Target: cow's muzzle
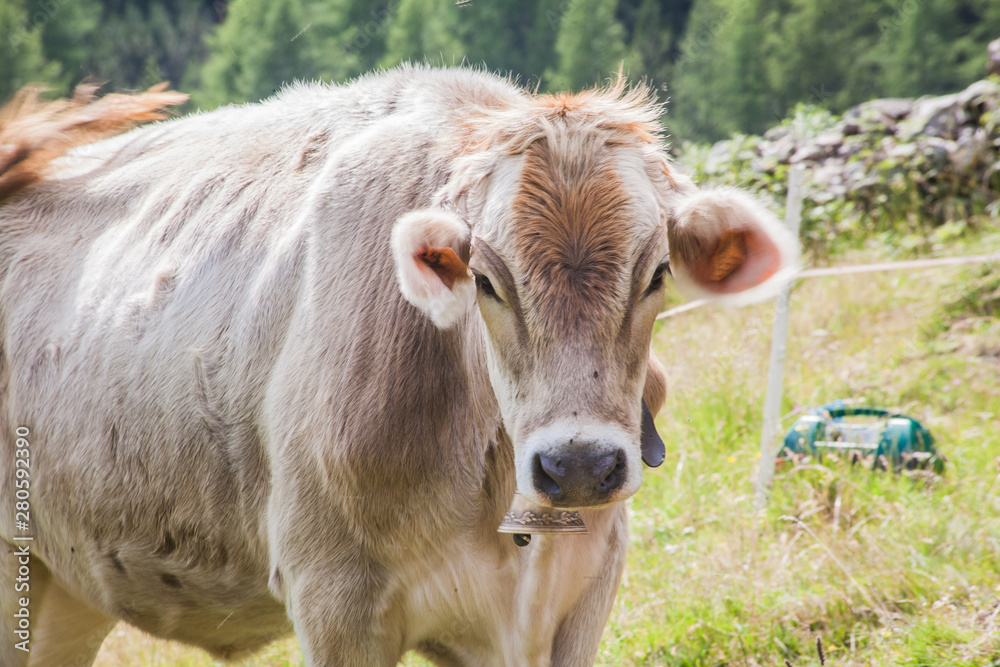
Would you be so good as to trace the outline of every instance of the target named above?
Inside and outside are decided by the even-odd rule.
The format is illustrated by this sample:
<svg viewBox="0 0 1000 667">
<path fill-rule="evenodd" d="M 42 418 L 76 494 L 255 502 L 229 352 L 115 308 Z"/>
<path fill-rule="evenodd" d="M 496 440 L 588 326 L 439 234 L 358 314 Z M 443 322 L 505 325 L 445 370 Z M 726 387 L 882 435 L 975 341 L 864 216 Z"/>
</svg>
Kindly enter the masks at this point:
<svg viewBox="0 0 1000 667">
<path fill-rule="evenodd" d="M 579 507 L 606 504 L 625 482 L 627 469 L 625 453 L 620 448 L 610 451 L 586 452 L 580 453 L 570 452 L 549 454 L 536 452 L 532 464 L 532 479 L 535 490 L 546 498 L 555 507 Z"/>
<path fill-rule="evenodd" d="M 529 438 L 518 462 L 518 491 L 540 505 L 561 508 L 578 508 L 599 506 L 625 499 L 637 490 L 641 481 L 641 463 L 638 444 L 625 432 L 616 426 L 604 425 L 590 428 L 557 424 L 534 434 Z"/>
</svg>

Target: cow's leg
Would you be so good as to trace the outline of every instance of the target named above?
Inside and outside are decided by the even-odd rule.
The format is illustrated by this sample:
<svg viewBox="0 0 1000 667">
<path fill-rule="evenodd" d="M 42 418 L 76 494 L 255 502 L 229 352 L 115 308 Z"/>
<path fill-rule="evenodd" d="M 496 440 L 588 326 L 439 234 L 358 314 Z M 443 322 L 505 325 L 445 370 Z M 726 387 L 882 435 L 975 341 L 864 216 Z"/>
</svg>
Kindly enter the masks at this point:
<svg viewBox="0 0 1000 667">
<path fill-rule="evenodd" d="M 606 557 L 599 570 L 591 575 L 590 582 L 579 599 L 561 623 L 554 639 L 551 662 L 552 667 L 564 667 L 594 664 L 601 640 L 625 566 L 628 543 L 627 528 L 627 516 L 624 511 L 619 511 L 611 529 Z"/>
<path fill-rule="evenodd" d="M 32 633 L 29 667 L 90 667 L 107 635 L 118 621 L 81 601 L 68 592 L 63 586 L 53 579 L 47 568 L 38 561 L 32 560 L 32 598 L 38 600 L 37 614 L 32 621 Z"/>
<path fill-rule="evenodd" d="M 284 602 L 308 667 L 388 667 L 396 665 L 402 652 L 403 637 L 402 624 L 394 614 L 390 588 L 392 583 L 386 567 L 376 564 L 337 516 L 322 512 L 323 502 L 305 503 L 299 494 L 303 490 L 284 486 L 272 495 L 270 508 L 271 554 L 270 588 L 275 595 Z"/>
<path fill-rule="evenodd" d="M 290 583 L 288 606 L 307 665 L 311 667 L 387 667 L 396 665 L 402 653 L 403 636 L 401 623 L 385 593 L 385 588 L 371 576 L 376 567 L 328 567 L 322 562 L 309 571 L 298 573 Z"/>
</svg>

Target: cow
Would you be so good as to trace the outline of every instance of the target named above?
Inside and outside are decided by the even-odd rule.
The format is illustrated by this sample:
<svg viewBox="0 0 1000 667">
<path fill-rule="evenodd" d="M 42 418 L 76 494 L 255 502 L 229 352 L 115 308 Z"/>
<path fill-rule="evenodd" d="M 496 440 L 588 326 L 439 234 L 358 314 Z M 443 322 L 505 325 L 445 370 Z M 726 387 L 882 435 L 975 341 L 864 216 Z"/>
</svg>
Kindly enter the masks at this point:
<svg viewBox="0 0 1000 667">
<path fill-rule="evenodd" d="M 622 575 L 628 541 L 626 500 L 640 488 L 644 463 L 663 458 L 647 426 L 666 398 L 665 374 L 650 353 L 652 329 L 669 280 L 690 295 L 732 302 L 767 295 L 795 269 L 797 246 L 765 206 L 736 189 L 699 189 L 668 158 L 652 94 L 621 79 L 577 94 L 537 94 L 483 71 L 405 66 L 341 85 L 295 84 L 267 101 L 166 120 L 93 142 L 175 101 L 137 96 L 134 109 L 97 102 L 58 107 L 24 104 L 6 114 L 0 144 L 10 158 L 0 163 L 0 515 L 4 666 L 89 665 L 118 619 L 156 636 L 195 645 L 224 660 L 242 657 L 294 631 L 307 665 L 393 665 L 410 649 L 441 665 L 592 665 Z M 498 529 L 516 500 L 534 517 L 577 517 L 586 534 L 537 534 L 517 542 Z M 22 497 L 29 516 L 15 517 L 14 502 Z"/>
</svg>

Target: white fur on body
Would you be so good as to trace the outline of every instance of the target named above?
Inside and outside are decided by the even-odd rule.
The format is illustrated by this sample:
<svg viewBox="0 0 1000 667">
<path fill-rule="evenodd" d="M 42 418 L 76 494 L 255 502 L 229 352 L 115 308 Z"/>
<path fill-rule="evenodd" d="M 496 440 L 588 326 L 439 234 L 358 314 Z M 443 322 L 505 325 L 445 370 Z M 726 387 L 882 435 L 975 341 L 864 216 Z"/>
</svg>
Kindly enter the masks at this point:
<svg viewBox="0 0 1000 667">
<path fill-rule="evenodd" d="M 462 145 L 456 131 L 483 106 L 506 109 L 483 123 L 515 126 L 530 97 L 499 78 L 469 71 L 402 68 L 339 87 L 297 86 L 260 105 L 231 107 L 145 128 L 71 153 L 52 177 L 0 205 L 0 498 L 13 498 L 15 428 L 30 428 L 35 631 L 32 658 L 12 648 L 14 516 L 0 512 L 0 535 L 8 547 L 0 564 L 0 604 L 7 635 L 0 649 L 2 665 L 89 665 L 113 618 L 121 618 L 157 636 L 189 642 L 224 658 L 245 654 L 294 629 L 309 665 L 394 665 L 404 650 L 417 649 L 443 665 L 579 665 L 592 663 L 624 567 L 627 514 L 621 501 L 584 511 L 587 536 L 536 536 L 524 550 L 496 531 L 518 482 L 550 423 L 562 434 L 589 423 L 627 450 L 628 483 L 618 501 L 639 488 L 639 418 L 650 332 L 661 295 L 639 296 L 666 252 L 665 223 L 679 200 L 697 193 L 686 180 L 658 174 L 657 148 L 615 144 L 606 149 L 629 196 L 628 260 L 606 292 L 626 295 L 631 310 L 598 325 L 624 331 L 613 345 L 549 346 L 545 354 L 517 345 L 509 308 L 477 293 L 467 278 L 449 290 L 428 271 L 406 265 L 425 244 L 453 246 L 474 270 L 488 272 L 487 245 L 507 253 L 512 246 L 510 206 L 524 162 L 515 148 L 493 151 Z M 568 412 L 576 404 L 597 406 L 615 419 Z M 511 354 L 536 369 L 527 377 L 512 371 Z M 595 125 L 580 145 L 604 148 Z M 598 113 L 615 118 L 616 105 L 602 100 Z"/>
<path fill-rule="evenodd" d="M 121 618 L 156 635 L 192 643 L 223 657 L 239 656 L 296 629 L 309 665 L 393 664 L 404 649 L 419 648 L 446 664 L 491 665 L 538 664 L 576 664 L 592 660 L 625 559 L 625 508 L 620 505 L 588 513 L 589 536 L 537 539 L 524 551 L 495 531 L 514 491 L 512 456 L 484 368 L 481 332 L 476 323 L 441 332 L 400 296 L 387 241 L 391 226 L 403 212 L 426 206 L 448 173 L 439 145 L 465 87 L 490 89 L 492 95 L 521 95 L 501 80 L 481 74 L 409 69 L 362 80 L 345 88 L 299 86 L 262 105 L 231 108 L 153 126 L 73 152 L 54 177 L 0 207 L 0 301 L 3 353 L 0 374 L 0 497 L 13 498 L 14 429 L 23 425 L 31 430 L 35 635 L 31 665 L 88 664 L 108 628 L 106 617 Z M 62 608 L 40 585 L 49 572 L 91 615 L 74 623 L 84 638 L 43 625 L 41 610 Z M 11 648 L 14 560 L 5 552 L 0 583 L 5 629 L 0 664 L 23 665 L 28 655 Z M 3 513 L 0 530 L 9 550 L 15 532 L 10 513 Z"/>
</svg>

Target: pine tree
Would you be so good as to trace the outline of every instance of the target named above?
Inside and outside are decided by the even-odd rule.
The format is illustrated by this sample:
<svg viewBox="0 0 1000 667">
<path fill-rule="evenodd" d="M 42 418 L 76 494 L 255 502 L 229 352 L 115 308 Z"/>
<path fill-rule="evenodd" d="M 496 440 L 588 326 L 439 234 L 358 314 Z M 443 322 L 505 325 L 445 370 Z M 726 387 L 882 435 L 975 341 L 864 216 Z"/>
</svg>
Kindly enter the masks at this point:
<svg viewBox="0 0 1000 667">
<path fill-rule="evenodd" d="M 27 83 L 52 83 L 57 79 L 60 67 L 56 62 L 47 63 L 43 53 L 41 34 L 44 26 L 43 17 L 32 17 L 28 12 L 23 0 L 0 0 L 0 60 L 3 64 L 0 68 L 0 100 L 5 100 Z"/>
<path fill-rule="evenodd" d="M 94 36 L 102 11 L 99 0 L 28 0 L 26 7 L 32 22 L 39 27 L 44 58 L 53 66 L 53 72 L 58 68 L 58 78 L 50 82 L 57 91 L 65 92 L 89 74 L 86 64 L 95 44 Z"/>
<path fill-rule="evenodd" d="M 207 52 L 203 38 L 214 28 L 212 7 L 200 0 L 30 0 L 43 15 L 50 15 L 42 31 L 43 46 L 46 57 L 62 65 L 61 85 L 69 87 L 85 78 L 103 83 L 107 90 L 141 88 L 166 79 L 179 86 L 189 69 L 198 69 Z"/>
<path fill-rule="evenodd" d="M 349 44 L 353 32 L 346 30 L 346 5 L 336 0 L 315 1 L 307 5 L 306 0 L 235 0 L 229 7 L 225 21 L 209 40 L 211 53 L 201 72 L 200 85 L 194 96 L 195 102 L 205 109 L 235 101 L 255 101 L 270 95 L 287 82 L 313 79 L 342 80 L 358 71 L 359 55 Z"/>
<path fill-rule="evenodd" d="M 836 4 L 824 3 L 813 0 L 792 0 L 788 7 L 780 7 L 781 20 L 776 28 L 781 37 L 768 55 L 770 79 L 779 108 L 785 112 L 799 102 L 823 106 L 841 112 L 853 104 L 882 94 L 883 73 L 878 44 L 880 39 L 879 22 L 891 7 L 887 1 L 857 0 L 842 0 Z"/>
<path fill-rule="evenodd" d="M 766 115 L 769 85 L 765 65 L 760 53 L 769 17 L 756 0 L 697 0 L 694 4 L 678 57 L 674 63 L 668 124 L 671 133 L 688 140 L 717 140 Z"/>
<path fill-rule="evenodd" d="M 538 78 L 538 72 L 542 71 L 551 55 L 556 30 L 538 22 L 543 21 L 545 12 L 556 5 L 559 0 L 544 0 L 538 3 L 531 0 L 511 0 L 506 2 L 474 2 L 467 6 L 457 8 L 458 32 L 461 41 L 467 48 L 467 63 L 475 66 L 482 65 L 492 71 L 504 74 L 513 74 L 526 84 Z"/>
<path fill-rule="evenodd" d="M 916 96 L 924 94 L 943 94 L 956 91 L 985 75 L 986 45 L 1000 34 L 1000 4 L 993 0 L 968 0 L 958 3 L 953 0 L 900 0 L 879 23 L 882 39 L 882 50 L 879 55 L 885 60 L 885 89 L 888 94 L 898 96 Z"/>
<path fill-rule="evenodd" d="M 660 0 L 623 0 L 619 3 L 618 14 L 626 32 L 632 76 L 642 75 L 655 88 L 662 99 L 666 99 L 674 73 L 674 65 L 681 55 L 681 44 L 694 0 L 682 0 L 667 2 Z"/>
<path fill-rule="evenodd" d="M 466 57 L 466 51 L 459 37 L 459 10 L 453 3 L 440 0 L 401 0 L 396 16 L 390 21 L 385 54 L 381 61 L 382 66 L 390 67 L 405 61 L 424 62 L 440 65 L 460 65 Z"/>
<path fill-rule="evenodd" d="M 367 71 L 376 67 L 385 54 L 389 27 L 399 8 L 400 0 L 353 0 L 347 3 L 345 22 L 347 28 L 344 32 L 345 49 L 354 59 L 359 71 Z"/>
<path fill-rule="evenodd" d="M 672 125 L 686 139 L 716 140 L 737 132 L 760 133 L 781 120 L 795 105 L 802 102 L 841 111 L 864 100 L 885 94 L 879 23 L 890 7 L 888 1 L 844 0 L 835 5 L 817 0 L 696 0 L 672 81 L 674 98 Z"/>
<path fill-rule="evenodd" d="M 557 65 L 545 73 L 548 89 L 559 90 L 575 89 L 597 83 L 618 69 L 620 63 L 626 60 L 625 31 L 615 14 L 616 3 L 612 0 L 570 0 L 560 20 L 555 46 Z M 625 62 L 626 70 L 631 63 Z"/>
<path fill-rule="evenodd" d="M 555 44 L 563 14 L 572 0 L 541 0 L 535 4 L 535 8 L 533 14 L 525 14 L 531 17 L 532 23 L 527 32 L 525 61 L 526 75 L 525 82 L 533 81 L 536 86 L 541 85 L 546 70 L 553 68 L 557 58 L 555 48 Z"/>
<path fill-rule="evenodd" d="M 644 0 L 629 8 L 627 18 L 623 23 L 630 36 L 629 42 L 634 61 L 640 71 L 633 73 L 645 76 L 664 93 L 672 74 L 672 64 L 675 57 L 676 38 L 668 16 L 664 16 L 664 9 L 657 0 Z"/>
</svg>

